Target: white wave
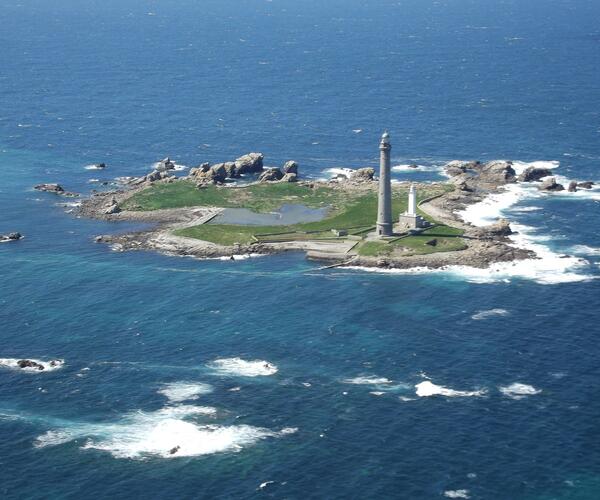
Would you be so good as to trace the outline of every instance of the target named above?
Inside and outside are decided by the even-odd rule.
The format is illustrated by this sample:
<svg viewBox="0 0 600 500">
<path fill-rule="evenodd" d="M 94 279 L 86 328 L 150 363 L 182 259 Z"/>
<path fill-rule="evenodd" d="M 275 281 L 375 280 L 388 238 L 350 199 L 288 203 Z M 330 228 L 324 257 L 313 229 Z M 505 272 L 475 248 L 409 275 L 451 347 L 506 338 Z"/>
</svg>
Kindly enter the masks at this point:
<svg viewBox="0 0 600 500">
<path fill-rule="evenodd" d="M 327 175 L 327 178 L 333 178 L 339 176 L 337 175 L 342 175 L 348 177 L 346 178 L 350 178 L 356 170 L 348 168 L 337 167 L 335 168 L 328 168 L 323 170 L 323 174 Z"/>
<path fill-rule="evenodd" d="M 213 391 L 213 387 L 209 384 L 190 382 L 175 382 L 173 383 L 166 384 L 157 392 L 168 398 L 172 402 L 180 402 L 188 400 L 194 400 L 198 399 L 200 395 L 211 393 Z"/>
<path fill-rule="evenodd" d="M 498 316 L 505 316 L 510 315 L 508 311 L 504 309 L 496 308 L 498 309 L 493 309 L 482 311 L 480 311 L 470 317 L 474 320 L 482 320 L 487 319 L 491 317 Z"/>
<path fill-rule="evenodd" d="M 507 386 L 499 387 L 500 392 L 504 395 L 512 399 L 521 399 L 527 396 L 539 394 L 543 391 L 537 389 L 530 385 L 519 383 L 514 383 Z"/>
<path fill-rule="evenodd" d="M 519 175 L 524 172 L 527 168 L 531 167 L 550 170 L 558 168 L 560 165 L 560 161 L 535 161 L 531 162 L 513 161 L 512 166 L 515 171 L 517 175 Z"/>
<path fill-rule="evenodd" d="M 102 170 L 106 167 L 102 167 L 98 164 L 93 164 L 83 167 L 87 170 Z"/>
<path fill-rule="evenodd" d="M 273 375 L 278 372 L 277 366 L 269 362 L 262 360 L 256 360 L 248 361 L 237 357 L 235 358 L 225 358 L 215 360 L 207 365 L 208 367 L 214 369 L 218 374 L 237 376 L 252 377 Z"/>
<path fill-rule="evenodd" d="M 414 164 L 404 164 L 400 165 L 394 166 L 390 169 L 395 172 L 409 173 L 414 172 L 438 172 L 444 168 L 440 166 L 430 166 L 418 165 L 414 166 Z"/>
<path fill-rule="evenodd" d="M 444 496 L 448 498 L 452 498 L 454 499 L 458 498 L 463 499 L 468 499 L 470 498 L 469 494 L 469 490 L 465 489 L 462 489 L 458 490 L 447 490 L 444 492 Z"/>
<path fill-rule="evenodd" d="M 357 134 L 361 133 L 362 131 L 362 129 L 353 129 L 352 131 Z"/>
<path fill-rule="evenodd" d="M 520 213 L 537 211 L 542 210 L 542 207 L 534 206 L 525 206 L 521 207 L 511 207 L 510 210 L 512 212 L 516 212 Z"/>
<path fill-rule="evenodd" d="M 600 247 L 593 247 L 586 245 L 576 245 L 570 248 L 573 253 L 594 256 L 600 256 Z"/>
<path fill-rule="evenodd" d="M 86 440 L 81 448 L 105 451 L 117 458 L 144 459 L 150 457 L 172 458 L 198 456 L 226 452 L 237 452 L 264 439 L 281 437 L 296 432 L 296 428 L 286 428 L 279 431 L 245 425 L 224 426 L 213 424 L 200 424 L 188 419 L 199 414 L 191 407 L 178 407 L 179 413 L 174 415 L 172 408 L 167 412 L 160 411 L 151 413 L 139 412 L 129 414 L 117 422 L 109 423 L 71 423 L 60 429 L 52 430 L 38 437 L 35 443 L 36 447 L 54 446 L 77 440 Z M 183 412 L 180 408 L 189 408 Z"/>
<path fill-rule="evenodd" d="M 385 377 L 369 376 L 359 376 L 357 377 L 344 379 L 343 383 L 349 384 L 362 385 L 372 385 L 389 384 L 393 382 Z"/>
<path fill-rule="evenodd" d="M 416 385 L 416 394 L 420 397 L 427 397 L 439 395 L 449 397 L 461 397 L 482 396 L 488 392 L 484 389 L 472 391 L 458 391 L 434 384 L 431 381 L 427 380 Z"/>
<path fill-rule="evenodd" d="M 30 373 L 36 373 L 53 371 L 62 368 L 64 364 L 64 360 L 60 359 L 45 361 L 29 358 L 0 358 L 0 367 L 8 368 Z M 38 366 L 20 368 L 19 362 L 26 360 L 31 361 Z M 39 368 L 41 365 L 42 369 Z"/>
<path fill-rule="evenodd" d="M 262 257 L 266 255 L 265 254 L 253 253 L 249 254 L 235 254 L 231 256 L 222 256 L 215 259 L 219 260 L 226 261 L 243 260 L 246 260 L 252 258 Z"/>
</svg>

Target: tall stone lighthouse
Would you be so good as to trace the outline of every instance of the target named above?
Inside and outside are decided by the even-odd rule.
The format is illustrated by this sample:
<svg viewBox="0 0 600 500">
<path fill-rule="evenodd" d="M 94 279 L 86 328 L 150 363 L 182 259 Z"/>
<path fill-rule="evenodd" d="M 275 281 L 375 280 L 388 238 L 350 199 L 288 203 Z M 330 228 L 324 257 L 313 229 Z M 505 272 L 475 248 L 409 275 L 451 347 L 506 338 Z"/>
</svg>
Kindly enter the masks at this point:
<svg viewBox="0 0 600 500">
<path fill-rule="evenodd" d="M 379 190 L 378 197 L 378 213 L 376 227 L 376 234 L 381 237 L 393 235 L 392 206 L 391 177 L 390 179 L 390 159 L 391 147 L 389 134 L 386 132 L 382 135 L 379 147 L 380 151 Z"/>
</svg>

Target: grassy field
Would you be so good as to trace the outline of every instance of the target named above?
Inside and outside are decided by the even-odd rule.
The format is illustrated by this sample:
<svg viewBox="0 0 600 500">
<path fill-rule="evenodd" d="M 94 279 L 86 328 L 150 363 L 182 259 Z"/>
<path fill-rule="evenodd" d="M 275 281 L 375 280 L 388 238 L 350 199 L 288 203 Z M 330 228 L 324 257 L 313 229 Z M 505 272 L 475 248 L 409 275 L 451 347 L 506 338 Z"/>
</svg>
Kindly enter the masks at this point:
<svg viewBox="0 0 600 500">
<path fill-rule="evenodd" d="M 222 224 L 206 224 L 178 230 L 174 234 L 229 246 L 237 243 L 246 244 L 258 241 L 285 241 L 315 239 L 335 239 L 332 229 L 346 229 L 350 235 L 363 235 L 373 228 L 377 211 L 377 196 L 375 192 L 368 193 L 336 189 L 325 186 L 311 187 L 307 185 L 290 183 L 266 183 L 237 188 L 210 186 L 199 189 L 191 182 L 185 180 L 172 183 L 157 184 L 132 196 L 122 205 L 125 210 L 146 211 L 167 208 L 202 206 L 233 207 L 246 208 L 260 213 L 276 210 L 284 204 L 301 204 L 311 208 L 330 207 L 329 216 L 320 221 L 290 225 L 265 226 Z M 362 242 L 358 248 L 359 255 L 371 256 L 386 255 L 402 250 L 405 255 L 412 253 L 420 254 L 454 250 L 464 248 L 460 230 L 446 226 L 437 226 L 422 235 L 409 237 L 389 242 Z M 398 214 L 406 210 L 407 190 L 395 188 L 393 192 L 393 213 Z M 433 185 L 428 191 L 422 190 L 419 194 L 422 199 L 441 193 L 448 188 Z M 435 247 L 424 244 L 434 238 L 439 242 Z"/>
</svg>

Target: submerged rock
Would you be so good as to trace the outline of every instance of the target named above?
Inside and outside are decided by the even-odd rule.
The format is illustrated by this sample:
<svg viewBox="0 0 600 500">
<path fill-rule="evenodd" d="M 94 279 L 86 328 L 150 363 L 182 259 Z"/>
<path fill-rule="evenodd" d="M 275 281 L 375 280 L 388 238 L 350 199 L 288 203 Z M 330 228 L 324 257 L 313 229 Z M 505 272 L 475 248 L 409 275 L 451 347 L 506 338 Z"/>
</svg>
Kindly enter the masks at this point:
<svg viewBox="0 0 600 500">
<path fill-rule="evenodd" d="M 23 238 L 22 234 L 18 232 L 12 232 L 5 235 L 0 235 L 0 242 L 18 241 L 19 240 Z"/>
<path fill-rule="evenodd" d="M 550 178 L 546 178 L 539 186 L 538 189 L 544 191 L 563 191 L 565 187 L 561 184 L 557 183 L 555 177 L 548 177 Z"/>
<path fill-rule="evenodd" d="M 46 183 L 42 184 L 39 184 L 35 186 L 34 187 L 35 190 L 46 192 L 57 193 L 64 193 L 65 191 L 63 187 L 59 184 L 53 183 Z"/>
<path fill-rule="evenodd" d="M 27 359 L 22 359 L 17 362 L 18 367 L 22 369 L 27 368 L 34 368 L 41 371 L 45 369 L 45 367 L 41 364 L 31 360 Z"/>
<path fill-rule="evenodd" d="M 573 181 L 571 181 L 568 186 L 568 191 L 571 192 L 576 192 L 577 190 L 577 182 Z"/>
<path fill-rule="evenodd" d="M 578 188 L 588 189 L 592 189 L 592 188 L 595 184 L 594 182 L 590 181 L 587 181 L 583 182 L 578 182 L 577 185 Z"/>
</svg>

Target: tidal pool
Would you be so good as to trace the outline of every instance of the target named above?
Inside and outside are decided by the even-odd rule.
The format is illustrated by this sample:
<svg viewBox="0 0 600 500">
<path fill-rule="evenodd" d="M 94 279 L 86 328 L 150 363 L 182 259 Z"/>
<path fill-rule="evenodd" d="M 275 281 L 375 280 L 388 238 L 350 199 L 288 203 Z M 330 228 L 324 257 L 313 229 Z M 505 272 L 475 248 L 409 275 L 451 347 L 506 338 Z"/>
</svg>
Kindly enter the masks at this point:
<svg viewBox="0 0 600 500">
<path fill-rule="evenodd" d="M 257 213 L 245 208 L 225 208 L 222 213 L 213 219 L 210 224 L 262 225 L 288 225 L 322 220 L 327 214 L 329 207 L 317 208 L 312 208 L 299 204 L 285 204 L 277 211 L 266 213 Z"/>
</svg>

